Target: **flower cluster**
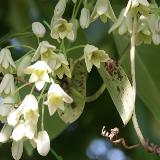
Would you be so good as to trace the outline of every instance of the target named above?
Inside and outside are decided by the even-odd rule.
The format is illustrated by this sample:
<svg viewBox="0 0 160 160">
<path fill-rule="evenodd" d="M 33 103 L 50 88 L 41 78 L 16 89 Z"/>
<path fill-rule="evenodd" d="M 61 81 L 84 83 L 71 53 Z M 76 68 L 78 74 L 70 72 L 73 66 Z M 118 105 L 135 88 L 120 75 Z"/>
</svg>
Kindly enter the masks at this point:
<svg viewBox="0 0 160 160">
<path fill-rule="evenodd" d="M 40 96 L 38 101 L 32 92 L 24 97 L 23 101 L 21 102 L 18 92 L 20 88 L 16 89 L 17 87 L 14 81 L 15 77 L 17 81 L 19 77 L 14 76 L 12 72 L 12 66 L 16 71 L 16 66 L 11 56 L 9 49 L 5 48 L 1 50 L 2 54 L 0 55 L 1 60 L 1 64 L 3 67 L 3 72 L 4 76 L 0 84 L 0 93 L 2 98 L 2 102 L 0 106 L 0 120 L 4 125 L 0 133 L 0 142 L 5 143 L 11 139 L 12 141 L 12 155 L 15 160 L 19 160 L 21 158 L 23 151 L 23 145 L 24 141 L 29 140 L 34 148 L 37 148 L 38 153 L 43 156 L 47 155 L 50 149 L 50 141 L 48 133 L 42 127 L 39 131 L 37 127 L 40 115 L 39 111 L 41 103 L 40 102 Z M 45 88 L 45 82 L 50 84 L 48 92 L 48 97 L 46 102 L 41 102 L 48 106 L 49 112 L 52 117 L 56 110 L 60 109 L 65 110 L 65 103 L 72 103 L 73 99 L 60 87 L 60 85 L 55 83 L 52 79 L 54 77 L 52 73 L 61 67 L 61 66 L 66 65 L 66 67 L 69 71 L 68 62 L 62 54 L 58 54 L 54 53 L 55 47 L 49 44 L 49 43 L 45 41 L 40 43 L 40 45 L 32 58 L 33 61 L 37 61 L 35 63 L 23 69 L 24 74 L 29 74 L 31 75 L 28 81 L 27 85 L 34 83 L 33 84 L 33 90 L 34 88 L 34 84 L 38 92 Z M 51 68 L 48 66 L 55 61 L 55 66 Z M 58 74 L 59 72 L 56 73 L 62 77 L 63 77 L 63 74 Z M 50 55 L 55 58 L 50 59 L 49 53 Z M 42 60 L 38 60 L 40 55 L 41 59 Z M 55 54 L 54 56 L 51 55 Z"/>
<path fill-rule="evenodd" d="M 127 35 L 127 36 L 132 34 L 132 19 L 139 13 L 137 18 L 136 35 L 136 44 L 138 45 L 142 43 L 147 44 L 151 44 L 152 41 L 155 45 L 159 45 L 160 43 L 160 39 L 159 22 L 160 16 L 159 18 L 158 14 L 154 13 L 154 10 L 159 9 L 158 8 L 157 4 L 148 4 L 150 3 L 146 0 L 129 0 L 126 8 L 123 9 L 120 14 L 119 17 L 112 26 L 109 31 L 109 33 L 117 31 L 119 35 Z M 153 11 L 152 9 L 153 7 L 154 9 Z"/>
<path fill-rule="evenodd" d="M 105 24 L 109 19 L 114 23 L 110 29 L 109 33 L 116 31 L 121 35 L 132 35 L 133 19 L 136 20 L 136 44 L 146 43 L 149 44 L 153 41 L 156 45 L 160 44 L 160 18 L 152 11 L 151 6 L 147 0 L 129 0 L 126 8 L 123 8 L 117 20 L 109 0 L 97 0 L 94 4 L 92 2 L 73 0 L 74 6 L 73 13 L 71 19 L 65 19 L 64 15 L 67 5 L 67 0 L 59 0 L 55 7 L 53 16 L 50 25 L 46 22 L 43 24 L 39 22 L 32 22 L 32 31 L 36 38 L 38 43 L 36 50 L 30 46 L 21 45 L 30 51 L 17 61 L 12 60 L 11 49 L 15 46 L 9 46 L 0 50 L 0 70 L 2 77 L 0 85 L 0 95 L 2 98 L 2 102 L 0 105 L 0 120 L 4 125 L 0 133 L 0 142 L 5 143 L 10 140 L 12 141 L 12 155 L 15 160 L 19 160 L 22 157 L 24 141 L 29 141 L 34 148 L 37 148 L 38 153 L 43 156 L 47 155 L 50 149 L 50 140 L 49 135 L 44 125 L 44 109 L 47 105 L 49 116 L 53 116 L 56 111 L 64 114 L 68 105 L 72 108 L 70 104 L 78 99 L 73 96 L 75 94 L 82 98 L 81 93 L 71 86 L 77 86 L 72 81 L 78 75 L 72 75 L 74 68 L 78 62 L 83 61 L 81 64 L 85 68 L 86 74 L 91 72 L 93 66 L 99 69 L 102 67 L 101 63 L 105 63 L 110 60 L 109 56 L 106 51 L 90 44 L 84 44 L 73 46 L 78 36 L 77 29 L 85 29 L 91 26 L 89 25 L 99 18 Z M 69 52 L 79 48 L 83 48 L 81 56 L 74 58 L 68 54 Z M 24 88 L 28 91 L 25 94 L 21 92 Z M 49 28 L 45 29 L 45 24 Z M 41 127 L 38 127 L 41 121 Z M 80 85 L 83 82 L 79 82 Z"/>
</svg>

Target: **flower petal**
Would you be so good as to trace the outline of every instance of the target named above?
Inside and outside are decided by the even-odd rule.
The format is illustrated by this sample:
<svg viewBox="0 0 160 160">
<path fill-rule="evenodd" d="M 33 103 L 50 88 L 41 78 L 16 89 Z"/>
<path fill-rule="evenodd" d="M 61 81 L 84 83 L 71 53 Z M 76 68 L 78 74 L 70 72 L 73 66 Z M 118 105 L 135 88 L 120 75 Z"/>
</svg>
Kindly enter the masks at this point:
<svg viewBox="0 0 160 160">
<path fill-rule="evenodd" d="M 0 142 L 3 143 L 4 143 L 9 140 L 10 137 L 12 133 L 12 127 L 10 126 L 6 123 L 6 125 L 5 123 L 0 133 Z"/>
<path fill-rule="evenodd" d="M 16 127 L 14 129 L 12 133 L 12 137 L 14 141 L 18 141 L 22 139 L 24 136 L 25 138 L 25 126 L 24 121 L 20 121 Z"/>
<path fill-rule="evenodd" d="M 40 80 L 36 82 L 35 81 L 36 88 L 38 91 L 42 90 L 43 86 L 44 88 L 45 82 L 46 81 Z"/>
<path fill-rule="evenodd" d="M 17 142 L 13 141 L 12 146 L 12 155 L 15 160 L 20 160 L 21 157 L 23 152 L 23 141 L 22 140 Z"/>
</svg>

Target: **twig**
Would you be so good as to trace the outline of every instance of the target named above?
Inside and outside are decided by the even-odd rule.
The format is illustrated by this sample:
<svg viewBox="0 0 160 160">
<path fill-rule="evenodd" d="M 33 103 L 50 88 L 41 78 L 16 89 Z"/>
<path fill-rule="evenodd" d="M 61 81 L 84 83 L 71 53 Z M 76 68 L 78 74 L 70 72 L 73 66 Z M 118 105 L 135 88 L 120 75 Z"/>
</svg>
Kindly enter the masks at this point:
<svg viewBox="0 0 160 160">
<path fill-rule="evenodd" d="M 135 68 L 135 54 L 136 40 L 135 35 L 136 37 L 136 25 L 137 21 L 135 16 L 133 19 L 132 29 L 131 40 L 130 58 L 131 68 L 132 85 L 133 91 L 133 96 L 134 104 L 135 106 L 136 94 L 136 83 Z M 134 108 L 132 119 L 133 125 L 137 135 L 142 145 L 145 147 L 145 140 L 139 126 L 136 115 L 135 110 Z"/>
<path fill-rule="evenodd" d="M 106 85 L 103 83 L 100 88 L 96 91 L 97 92 L 92 95 L 87 97 L 86 98 L 86 102 L 90 102 L 94 101 L 100 97 L 105 90 L 106 89 Z"/>
<path fill-rule="evenodd" d="M 127 145 L 124 139 L 125 138 L 117 138 L 119 133 L 119 129 L 116 127 L 110 130 L 112 131 L 108 132 L 105 130 L 105 126 L 103 126 L 101 133 L 101 135 L 108 138 L 111 143 L 115 144 L 119 144 L 123 145 L 124 148 L 128 149 L 132 149 L 136 148 L 140 146 L 140 144 L 132 145 L 131 146 Z"/>
</svg>

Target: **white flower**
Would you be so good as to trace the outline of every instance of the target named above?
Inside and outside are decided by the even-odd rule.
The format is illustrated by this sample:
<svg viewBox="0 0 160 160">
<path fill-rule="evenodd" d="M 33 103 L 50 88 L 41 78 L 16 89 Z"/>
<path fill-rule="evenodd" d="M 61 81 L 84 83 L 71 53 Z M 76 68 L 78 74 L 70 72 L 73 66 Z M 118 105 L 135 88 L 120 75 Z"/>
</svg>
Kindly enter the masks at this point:
<svg viewBox="0 0 160 160">
<path fill-rule="evenodd" d="M 23 141 L 21 140 L 17 142 L 15 141 L 13 141 L 12 146 L 12 150 L 11 148 L 12 152 L 12 157 L 16 160 L 20 160 L 21 157 L 23 152 Z"/>
<path fill-rule="evenodd" d="M 65 37 L 70 40 L 74 40 L 73 24 L 72 23 L 68 23 L 67 20 L 61 18 L 59 19 L 54 21 L 52 25 L 50 26 L 52 27 L 51 32 L 51 36 L 53 39 L 57 39 L 61 38 L 59 39 L 64 39 Z"/>
<path fill-rule="evenodd" d="M 120 35 L 129 34 L 133 33 L 132 32 L 132 16 L 130 12 L 129 12 L 125 18 L 124 13 L 125 9 L 122 9 L 122 10 L 118 18 L 112 26 L 109 31 L 109 33 L 114 32 L 112 31 L 117 31 Z"/>
<path fill-rule="evenodd" d="M 4 95 L 14 94 L 15 90 L 14 78 L 13 75 L 9 74 L 5 74 L 1 82 L 0 87 L 0 94 L 6 94 Z"/>
<path fill-rule="evenodd" d="M 9 140 L 12 133 L 12 128 L 13 127 L 9 126 L 6 122 L 0 132 L 0 142 L 3 143 L 7 142 Z"/>
<path fill-rule="evenodd" d="M 37 99 L 32 95 L 27 95 L 24 99 L 20 106 L 15 110 L 12 111 L 9 115 L 7 121 L 8 119 L 8 124 L 12 126 L 16 126 L 13 131 L 12 136 L 15 141 L 17 141 L 23 138 L 24 137 L 28 137 L 26 138 L 32 139 L 34 138 L 37 127 L 38 117 L 39 119 L 38 104 Z M 19 121 L 19 120 L 22 115 L 24 119 L 24 121 Z M 24 131 L 21 131 L 22 130 Z"/>
<path fill-rule="evenodd" d="M 138 7 L 140 5 L 147 7 L 149 7 L 149 4 L 147 0 L 129 0 L 125 11 L 124 14 L 124 16 L 127 16 L 127 14 L 131 7 L 131 9 Z"/>
<path fill-rule="evenodd" d="M 25 136 L 30 139 L 33 139 L 37 128 L 37 124 L 39 116 L 38 107 L 38 103 L 36 98 L 32 95 L 27 95 L 23 101 L 21 105 L 23 106 L 23 114 L 25 122 Z"/>
<path fill-rule="evenodd" d="M 16 126 L 19 121 L 20 117 L 22 113 L 23 109 L 20 105 L 17 109 L 13 109 L 9 114 L 7 118 L 7 120 L 8 124 L 12 126 Z"/>
<path fill-rule="evenodd" d="M 37 61 L 41 56 L 41 60 L 46 62 L 52 70 L 55 66 L 56 62 L 56 54 L 55 52 L 56 48 L 53 44 L 52 46 L 48 41 L 43 41 L 41 42 L 40 43 L 32 59 L 32 63 L 33 61 Z"/>
<path fill-rule="evenodd" d="M 31 74 L 29 81 L 30 83 L 34 83 L 34 81 L 37 89 L 38 90 L 40 91 L 44 86 L 45 82 L 50 82 L 50 79 L 48 73 L 51 73 L 52 71 L 49 66 L 48 66 L 46 62 L 42 61 L 37 61 L 36 63 L 28 67 L 24 70 L 26 74 Z"/>
<path fill-rule="evenodd" d="M 50 140 L 47 132 L 45 131 L 40 131 L 38 132 L 37 143 L 37 149 L 38 153 L 42 156 L 46 156 L 48 153 L 50 149 Z"/>
<path fill-rule="evenodd" d="M 5 48 L 3 48 L 2 50 L 1 48 L 0 55 L 0 71 L 2 72 L 6 72 L 6 70 L 10 72 L 11 72 L 16 69 L 16 66 L 11 56 L 11 53 L 9 49 Z"/>
<path fill-rule="evenodd" d="M 52 84 L 49 89 L 48 94 L 48 99 L 44 104 L 48 105 L 49 113 L 51 117 L 56 111 L 58 109 L 64 110 L 65 109 L 64 106 L 64 102 L 67 103 L 72 103 L 73 101 L 73 99 L 66 93 L 64 91 L 59 85 L 60 84 L 52 83 Z"/>
<path fill-rule="evenodd" d="M 23 120 L 19 121 L 19 122 L 14 129 L 12 133 L 12 137 L 14 141 L 18 141 L 24 138 L 25 136 L 25 124 Z"/>
<path fill-rule="evenodd" d="M 2 98 L 2 103 L 0 105 L 0 119 L 2 122 L 6 122 L 7 121 L 7 117 L 13 109 L 13 107 L 17 101 L 18 100 L 16 96 L 7 96 L 9 97 Z"/>
<path fill-rule="evenodd" d="M 53 73 L 59 77 L 61 79 L 62 79 L 64 74 L 70 78 L 71 78 L 71 74 L 70 70 L 68 66 L 69 65 L 67 60 L 64 55 L 65 54 L 58 53 L 60 54 L 55 55 L 57 56 L 56 65 L 54 69 Z"/>
<path fill-rule="evenodd" d="M 38 104 L 37 100 L 34 95 L 30 94 L 28 95 L 26 95 L 21 105 L 23 108 L 24 119 L 27 121 L 31 121 L 33 124 L 33 122 L 37 123 L 37 119 L 35 122 L 34 119 L 35 119 L 33 115 L 35 115 L 31 112 L 35 112 L 36 115 L 38 112 Z"/>
<path fill-rule="evenodd" d="M 97 2 L 93 11 L 91 15 L 91 20 L 93 21 L 97 19 L 99 16 L 101 20 L 101 21 L 105 23 L 105 21 L 106 23 L 109 17 L 112 21 L 115 21 L 116 18 L 110 3 L 109 0 L 97 0 Z"/>
<path fill-rule="evenodd" d="M 26 122 L 25 125 L 25 135 L 28 139 L 32 140 L 34 138 L 37 128 L 37 124 L 35 125 L 36 124 Z"/>
<path fill-rule="evenodd" d="M 108 54 L 105 54 L 107 53 L 103 50 L 99 50 L 97 47 L 90 45 L 87 44 L 84 49 L 84 53 L 85 61 L 88 73 L 89 72 L 90 72 L 92 68 L 93 64 L 94 65 L 98 68 L 100 68 L 100 63 L 102 62 L 106 62 L 109 58 Z"/>
<path fill-rule="evenodd" d="M 40 38 L 43 38 L 46 32 L 46 30 L 43 24 L 39 22 L 33 22 L 32 25 L 32 30 L 35 35 Z"/>
</svg>

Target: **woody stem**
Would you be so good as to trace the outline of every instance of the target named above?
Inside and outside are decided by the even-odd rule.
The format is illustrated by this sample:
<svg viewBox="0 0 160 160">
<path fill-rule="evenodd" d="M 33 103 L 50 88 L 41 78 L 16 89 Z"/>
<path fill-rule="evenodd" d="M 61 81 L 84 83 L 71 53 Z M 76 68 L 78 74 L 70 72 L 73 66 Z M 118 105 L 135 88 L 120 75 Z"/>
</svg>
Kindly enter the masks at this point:
<svg viewBox="0 0 160 160">
<path fill-rule="evenodd" d="M 132 84 L 133 92 L 134 104 L 135 106 L 136 94 L 136 82 L 135 67 L 135 56 L 136 40 L 136 22 L 137 24 L 136 15 L 133 19 L 132 27 L 131 42 L 130 56 L 131 70 Z M 145 147 L 145 140 L 139 126 L 136 115 L 135 108 L 133 114 L 132 118 L 132 122 L 137 135 L 142 145 Z"/>
</svg>

